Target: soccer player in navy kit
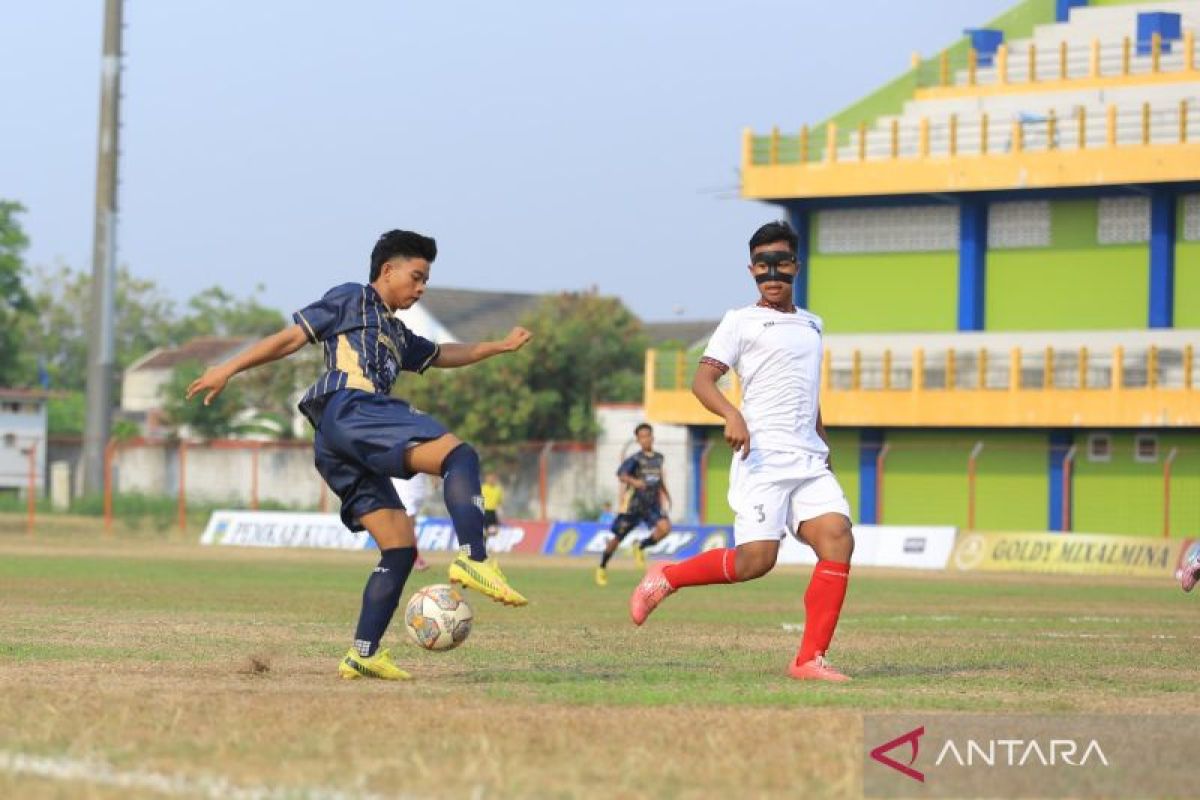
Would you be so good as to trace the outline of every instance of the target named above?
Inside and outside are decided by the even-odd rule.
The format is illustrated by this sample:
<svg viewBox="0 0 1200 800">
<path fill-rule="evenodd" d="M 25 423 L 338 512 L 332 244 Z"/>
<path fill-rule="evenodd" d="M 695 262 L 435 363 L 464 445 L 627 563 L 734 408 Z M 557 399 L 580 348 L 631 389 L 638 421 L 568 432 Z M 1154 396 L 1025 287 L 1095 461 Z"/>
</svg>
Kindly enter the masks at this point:
<svg viewBox="0 0 1200 800">
<path fill-rule="evenodd" d="M 648 423 L 641 423 L 634 429 L 639 450 L 623 461 L 617 472 L 618 478 L 623 485 L 620 509 L 610 528 L 610 535 L 595 574 L 595 581 L 598 586 L 608 586 L 606 566 L 627 534 L 641 523 L 651 532 L 635 544 L 633 550 L 637 565 L 645 567 L 645 549 L 653 546 L 671 531 L 671 523 L 664 510 L 664 505 L 670 505 L 670 496 L 666 486 L 663 468 L 664 456 L 653 449 L 653 429 Z"/>
<path fill-rule="evenodd" d="M 728 498 L 735 515 L 734 528 L 735 548 L 713 549 L 678 564 L 654 564 L 630 597 L 630 615 L 637 626 L 669 595 L 684 587 L 750 581 L 773 569 L 783 537 L 793 535 L 813 548 L 818 558 L 805 597 L 806 618 L 803 638 L 787 673 L 795 679 L 842 682 L 850 679 L 829 665 L 825 657 L 834 634 L 846 592 L 854 544 L 848 503 L 832 471 L 819 403 L 823 324 L 820 317 L 793 304 L 793 284 L 802 266 L 796 257 L 797 235 L 785 222 L 763 225 L 750 239 L 750 275 L 758 286 L 758 302 L 727 312 L 708 344 L 691 387 L 701 404 L 725 420 L 724 437 L 733 449 Z M 742 409 L 735 408 L 718 388 L 717 381 L 731 368 L 739 374 L 743 387 Z"/>
<path fill-rule="evenodd" d="M 286 357 L 310 343 L 324 346 L 325 373 L 306 391 L 298 407 L 314 427 L 315 467 L 341 501 L 341 518 L 350 530 L 368 530 L 380 550 L 380 560 L 367 582 L 353 645 L 338 666 L 343 678 L 371 677 L 397 681 L 409 678 L 380 646 L 416 557 L 413 520 L 403 507 L 391 479 L 422 473 L 442 476 L 445 502 L 462 548 L 450 567 L 449 580 L 477 590 L 496 601 L 515 606 L 527 604 L 485 552 L 479 455 L 432 417 L 389 395 L 400 371 L 423 372 L 430 367 L 456 368 L 519 349 L 531 339 L 529 331 L 515 326 L 502 341 L 438 345 L 411 332 L 392 312 L 413 306 L 423 296 L 437 252 L 434 239 L 410 231 L 394 230 L 382 235 L 372 250 L 368 284 L 348 283 L 334 287 L 319 300 L 293 314 L 295 324 L 262 340 L 240 354 L 208 370 L 188 387 L 187 398 L 202 395 L 208 405 L 236 373 Z"/>
</svg>

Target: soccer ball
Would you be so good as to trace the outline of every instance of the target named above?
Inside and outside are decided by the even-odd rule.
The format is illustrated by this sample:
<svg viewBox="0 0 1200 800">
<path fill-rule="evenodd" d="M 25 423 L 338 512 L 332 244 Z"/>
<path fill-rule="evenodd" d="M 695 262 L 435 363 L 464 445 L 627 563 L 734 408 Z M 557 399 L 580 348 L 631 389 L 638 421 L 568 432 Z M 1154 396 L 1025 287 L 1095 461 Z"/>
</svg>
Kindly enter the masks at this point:
<svg viewBox="0 0 1200 800">
<path fill-rule="evenodd" d="M 473 619 L 473 612 L 460 590 L 446 584 L 437 584 L 422 588 L 413 594 L 406 606 L 404 621 L 407 632 L 415 644 L 427 650 L 442 651 L 453 649 L 466 640 L 471 630 Z"/>
</svg>

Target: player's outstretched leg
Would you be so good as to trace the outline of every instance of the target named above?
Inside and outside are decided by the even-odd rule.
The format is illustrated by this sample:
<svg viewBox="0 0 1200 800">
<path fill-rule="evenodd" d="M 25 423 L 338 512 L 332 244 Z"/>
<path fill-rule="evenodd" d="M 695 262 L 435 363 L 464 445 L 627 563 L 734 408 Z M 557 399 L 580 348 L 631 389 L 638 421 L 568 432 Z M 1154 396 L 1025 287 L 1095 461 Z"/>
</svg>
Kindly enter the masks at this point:
<svg viewBox="0 0 1200 800">
<path fill-rule="evenodd" d="M 668 596 L 682 587 L 723 583 L 733 583 L 737 581 L 736 562 L 737 550 L 724 548 L 707 551 L 683 562 L 672 564 L 656 563 L 652 565 L 634 591 L 630 599 L 630 615 L 635 625 L 642 625 L 651 612 Z"/>
<path fill-rule="evenodd" d="M 1180 576 L 1180 581 L 1183 591 L 1190 592 L 1194 589 L 1200 577 L 1200 551 L 1189 559 L 1182 569 Z"/>
<path fill-rule="evenodd" d="M 353 644 L 339 666 L 339 674 L 346 679 L 366 677 L 388 680 L 406 680 L 412 677 L 393 663 L 388 650 L 379 647 L 398 605 L 406 581 L 412 569 L 417 550 L 413 546 L 386 547 L 394 542 L 384 536 L 379 562 L 369 577 L 363 592 L 362 606 Z"/>
<path fill-rule="evenodd" d="M 444 501 L 449 512 L 461 547 L 449 570 L 449 580 L 475 590 L 496 601 L 513 606 L 527 605 L 528 600 L 511 586 L 495 561 L 487 557 L 484 531 L 479 457 L 473 447 L 448 436 L 412 449 L 409 454 L 410 461 L 418 465 L 426 455 L 419 452 L 426 448 L 446 448 L 453 445 L 440 461 L 440 472 L 443 478 Z M 433 455 L 440 455 L 435 449 Z"/>
</svg>

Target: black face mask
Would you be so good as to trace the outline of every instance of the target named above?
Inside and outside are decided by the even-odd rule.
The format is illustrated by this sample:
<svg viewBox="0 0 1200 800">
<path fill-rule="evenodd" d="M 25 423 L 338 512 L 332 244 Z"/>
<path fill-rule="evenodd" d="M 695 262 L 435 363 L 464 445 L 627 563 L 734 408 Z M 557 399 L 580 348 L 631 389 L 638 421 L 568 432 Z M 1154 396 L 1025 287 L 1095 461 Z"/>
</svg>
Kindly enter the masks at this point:
<svg viewBox="0 0 1200 800">
<path fill-rule="evenodd" d="M 755 275 L 756 282 L 760 284 L 771 281 L 777 281 L 792 285 L 796 277 L 795 273 L 785 273 L 780 271 L 780 266 L 787 264 L 796 265 L 799 270 L 795 254 L 787 251 L 769 251 L 753 256 L 753 264 L 764 264 L 768 268 L 766 272 Z"/>
</svg>

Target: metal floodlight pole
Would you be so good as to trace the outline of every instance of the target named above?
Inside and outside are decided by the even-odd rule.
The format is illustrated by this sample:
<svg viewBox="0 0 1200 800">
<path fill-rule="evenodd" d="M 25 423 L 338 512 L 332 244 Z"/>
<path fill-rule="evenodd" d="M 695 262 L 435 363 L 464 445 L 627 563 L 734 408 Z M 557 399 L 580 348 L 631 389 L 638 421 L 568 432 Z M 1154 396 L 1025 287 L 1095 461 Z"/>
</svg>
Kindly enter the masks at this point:
<svg viewBox="0 0 1200 800">
<path fill-rule="evenodd" d="M 104 25 L 94 234 L 90 329 L 86 383 L 86 416 L 83 454 L 84 488 L 86 492 L 99 492 L 103 485 L 105 449 L 110 435 L 114 389 L 115 357 L 114 339 L 116 224 L 117 219 L 118 149 L 122 22 L 123 0 L 106 0 Z"/>
</svg>

